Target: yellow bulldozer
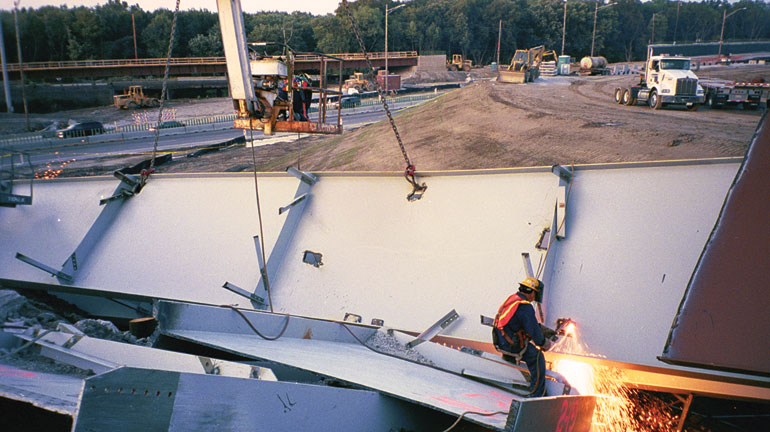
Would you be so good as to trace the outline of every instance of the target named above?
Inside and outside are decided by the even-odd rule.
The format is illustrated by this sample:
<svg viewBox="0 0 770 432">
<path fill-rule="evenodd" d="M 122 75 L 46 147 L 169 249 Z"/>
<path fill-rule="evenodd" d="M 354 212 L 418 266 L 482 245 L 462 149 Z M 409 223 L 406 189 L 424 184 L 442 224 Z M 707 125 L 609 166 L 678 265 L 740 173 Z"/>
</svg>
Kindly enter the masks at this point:
<svg viewBox="0 0 770 432">
<path fill-rule="evenodd" d="M 159 99 L 145 96 L 141 85 L 132 85 L 122 94 L 113 96 L 115 106 L 120 109 L 134 109 L 142 107 L 155 107 L 159 106 Z"/>
<path fill-rule="evenodd" d="M 529 49 L 523 49 L 516 50 L 509 66 L 503 68 L 498 71 L 498 81 L 512 83 L 524 83 L 531 82 L 539 77 L 539 67 L 542 62 L 551 57 L 554 62 L 557 58 L 555 51 L 546 51 L 544 46 L 540 45 Z"/>
<path fill-rule="evenodd" d="M 456 71 L 461 70 L 467 72 L 472 68 L 472 61 L 464 58 L 463 54 L 452 54 L 452 60 L 447 62 L 447 69 L 450 71 Z"/>
</svg>

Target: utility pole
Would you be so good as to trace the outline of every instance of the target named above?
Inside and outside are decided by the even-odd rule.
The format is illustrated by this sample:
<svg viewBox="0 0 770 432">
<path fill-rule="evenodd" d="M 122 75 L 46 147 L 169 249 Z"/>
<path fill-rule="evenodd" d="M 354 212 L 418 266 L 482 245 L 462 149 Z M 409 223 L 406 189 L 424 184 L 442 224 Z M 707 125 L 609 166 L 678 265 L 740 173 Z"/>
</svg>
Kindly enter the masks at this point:
<svg viewBox="0 0 770 432">
<path fill-rule="evenodd" d="M 499 30 L 497 47 L 496 60 L 496 65 L 497 63 L 499 69 L 500 61 L 500 48 L 501 40 L 502 22 L 502 18 L 499 22 Z"/>
<path fill-rule="evenodd" d="M 726 9 L 723 10 L 723 19 L 721 29 L 718 56 L 722 57 L 721 56 L 721 55 L 723 40 L 724 31 L 726 18 L 740 11 L 747 9 L 745 6 L 741 8 L 734 11 L 729 14 L 726 14 Z"/>
<path fill-rule="evenodd" d="M 593 24 L 592 41 L 591 48 L 590 57 L 594 57 L 594 47 L 595 41 L 596 29 L 598 10 L 598 0 L 595 4 L 594 20 Z"/>
<path fill-rule="evenodd" d="M 673 40 L 674 44 L 676 44 L 677 34 L 678 25 L 680 9 L 681 4 L 681 0 L 677 1 L 677 12 L 675 24 L 675 29 L 673 37 L 674 41 Z"/>
<path fill-rule="evenodd" d="M 21 0 L 14 0 L 14 17 L 16 36 L 17 51 L 18 57 L 19 69 L 21 82 L 23 105 L 25 114 L 26 126 L 27 131 L 31 130 L 30 129 L 30 125 L 28 108 L 26 96 L 25 91 L 25 82 L 23 64 L 21 48 L 20 41 L 20 34 L 18 20 L 18 6 Z"/>
<path fill-rule="evenodd" d="M 567 7 L 567 0 L 564 0 L 564 9 L 563 26 L 562 39 L 561 50 L 561 54 L 559 55 L 564 55 L 565 43 L 566 27 Z"/>
<path fill-rule="evenodd" d="M 14 112 L 11 99 L 10 86 L 7 68 L 7 64 L 4 41 L 3 37 L 2 24 L 2 20 L 0 20 L 0 60 L 2 64 L 3 85 L 7 110 L 10 114 Z"/>
<path fill-rule="evenodd" d="M 389 13 L 388 4 L 388 0 L 386 0 L 385 5 L 385 72 L 386 72 L 384 80 L 385 82 L 385 94 L 387 97 L 388 89 L 388 81 L 389 81 L 388 77 L 389 73 L 388 64 L 388 17 Z M 340 107 L 341 105 L 341 99 L 340 101 Z"/>
<path fill-rule="evenodd" d="M 385 94 L 387 94 L 389 90 L 388 86 L 389 82 L 388 75 L 389 77 L 388 60 L 388 17 L 390 13 L 398 9 L 407 5 L 408 4 L 401 4 L 391 9 L 388 8 L 388 3 L 386 0 L 385 9 L 385 72 L 386 72 L 384 80 L 385 82 Z"/>
<path fill-rule="evenodd" d="M 594 47 L 596 31 L 597 19 L 598 10 L 613 6 L 618 3 L 615 3 L 612 2 L 602 6 L 603 7 L 598 7 L 598 0 L 595 4 L 595 9 L 592 40 L 591 48 L 591 52 L 590 56 L 593 57 L 594 55 Z"/>
<path fill-rule="evenodd" d="M 136 34 L 135 25 L 134 14 L 132 11 L 131 16 L 132 28 L 133 36 L 133 40 L 135 56 L 135 59 L 138 59 L 138 54 L 137 45 Z"/>
</svg>

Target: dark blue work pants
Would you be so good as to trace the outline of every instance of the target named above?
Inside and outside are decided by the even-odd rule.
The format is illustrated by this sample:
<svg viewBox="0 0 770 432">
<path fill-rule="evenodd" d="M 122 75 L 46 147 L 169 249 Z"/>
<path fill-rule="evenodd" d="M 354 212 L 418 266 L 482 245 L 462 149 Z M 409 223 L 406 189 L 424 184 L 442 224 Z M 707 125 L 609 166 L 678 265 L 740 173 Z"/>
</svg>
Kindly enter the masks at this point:
<svg viewBox="0 0 770 432">
<path fill-rule="evenodd" d="M 532 344 L 528 342 L 527 348 L 521 358 L 527 365 L 530 375 L 530 385 L 529 389 L 531 393 L 529 397 L 541 397 L 545 395 L 546 372 L 544 355 Z"/>
</svg>

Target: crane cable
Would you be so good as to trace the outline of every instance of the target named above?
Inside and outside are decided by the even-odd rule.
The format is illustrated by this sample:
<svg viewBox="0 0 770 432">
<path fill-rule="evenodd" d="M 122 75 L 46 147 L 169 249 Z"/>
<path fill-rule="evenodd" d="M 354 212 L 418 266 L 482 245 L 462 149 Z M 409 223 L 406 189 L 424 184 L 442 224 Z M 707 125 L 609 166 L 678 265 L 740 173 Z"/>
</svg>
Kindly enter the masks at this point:
<svg viewBox="0 0 770 432">
<path fill-rule="evenodd" d="M 166 99 L 167 89 L 167 83 L 169 75 L 172 49 L 174 43 L 176 26 L 178 14 L 180 7 L 180 0 L 176 0 L 175 10 L 173 14 L 169 43 L 167 52 L 166 61 L 162 83 L 162 88 L 159 107 L 157 124 L 155 128 L 155 132 L 152 159 L 151 157 L 149 168 L 145 170 L 142 170 L 140 180 L 140 188 L 144 186 L 149 178 L 150 174 L 154 172 L 155 161 L 157 156 L 160 127 L 164 105 Z"/>
<path fill-rule="evenodd" d="M 426 183 L 418 184 L 415 178 L 416 167 L 411 162 L 390 111 L 386 98 L 387 95 L 382 88 L 376 78 L 374 81 L 383 106 L 392 128 L 407 166 L 404 172 L 405 179 L 412 185 L 413 189 L 411 193 L 407 195 L 407 200 L 412 201 L 420 199 L 427 188 Z M 370 70 L 371 76 L 374 76 L 374 68 L 358 29 L 356 22 L 350 9 L 347 0 L 342 0 L 342 2 L 358 43 Z"/>
<path fill-rule="evenodd" d="M 260 274 L 268 296 L 268 302 L 271 313 L 274 312 L 270 285 L 266 263 L 266 251 L 264 242 L 263 225 L 261 210 L 259 191 L 257 167 L 253 134 L 253 129 L 250 128 L 251 153 L 252 157 L 254 185 L 256 197 L 256 204 L 259 226 L 260 235 L 259 236 L 260 241 L 261 255 L 264 261 L 257 264 L 260 266 Z"/>
</svg>

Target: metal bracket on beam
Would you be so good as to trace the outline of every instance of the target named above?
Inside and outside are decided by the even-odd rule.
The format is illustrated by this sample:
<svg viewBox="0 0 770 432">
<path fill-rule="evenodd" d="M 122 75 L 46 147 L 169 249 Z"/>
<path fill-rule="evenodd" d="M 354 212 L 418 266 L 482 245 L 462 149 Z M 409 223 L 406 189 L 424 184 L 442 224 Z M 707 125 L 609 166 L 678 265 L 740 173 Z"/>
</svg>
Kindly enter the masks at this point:
<svg viewBox="0 0 770 432">
<path fill-rule="evenodd" d="M 70 283 L 74 282 L 74 278 L 70 275 L 63 272 L 64 271 L 59 271 L 38 261 L 17 252 L 15 257 L 21 261 L 33 266 L 46 272 L 56 277 L 61 280 L 64 280 Z"/>
<path fill-rule="evenodd" d="M 487 326 L 492 327 L 494 324 L 494 319 L 483 315 L 480 315 L 480 320 L 481 324 Z"/>
<path fill-rule="evenodd" d="M 560 165 L 556 164 L 557 165 L 553 165 L 551 171 L 556 175 L 560 177 L 560 179 L 567 183 L 570 183 L 573 175 L 572 171 L 571 171 L 564 167 Z"/>
<path fill-rule="evenodd" d="M 281 214 L 295 206 L 307 198 L 307 194 L 304 194 L 300 196 L 295 198 L 292 202 L 287 205 L 283 207 L 280 207 L 278 213 Z"/>
<path fill-rule="evenodd" d="M 225 282 L 222 287 L 236 294 L 246 298 L 256 303 L 261 306 L 265 306 L 265 299 L 253 293 L 249 293 L 249 292 L 235 285 L 228 282 Z"/>
<path fill-rule="evenodd" d="M 133 176 L 117 171 L 113 174 L 121 181 L 111 197 L 100 200 L 100 205 L 105 205 L 101 212 L 72 254 L 70 254 L 62 266 L 61 272 L 56 270 L 33 259 L 17 253 L 16 258 L 24 262 L 49 273 L 56 277 L 60 283 L 69 284 L 74 283 L 78 272 L 88 256 L 102 238 L 117 217 L 122 206 L 126 199 L 135 195 L 141 188 L 141 182 Z"/>
<path fill-rule="evenodd" d="M 141 190 L 141 181 L 135 177 L 117 170 L 112 174 L 121 181 L 121 183 L 112 196 L 100 200 L 99 204 L 104 205 L 110 202 L 120 199 L 126 199 L 132 197 Z"/>
<path fill-rule="evenodd" d="M 531 263 L 530 256 L 528 252 L 524 252 L 520 255 L 522 256 L 523 264 L 526 275 L 526 277 L 534 277 L 534 274 L 533 269 Z"/>
<path fill-rule="evenodd" d="M 412 348 L 426 341 L 428 341 L 440 333 L 459 318 L 457 312 L 453 309 L 432 326 L 419 335 L 413 340 L 406 344 L 407 348 Z"/>
<path fill-rule="evenodd" d="M 300 171 L 288 170 L 290 174 L 301 179 L 293 201 L 288 205 L 279 209 L 279 214 L 289 211 L 276 241 L 266 263 L 264 263 L 257 236 L 254 237 L 259 260 L 260 274 L 260 279 L 254 292 L 259 296 L 267 297 L 267 290 L 270 285 L 268 276 L 275 278 L 282 263 L 306 207 L 311 198 L 310 191 L 311 188 L 318 180 L 317 176 L 307 173 L 296 174 Z M 310 183 L 306 180 L 312 180 Z"/>
<path fill-rule="evenodd" d="M 560 240 L 566 237 L 566 227 L 565 227 L 567 199 L 567 186 L 571 187 L 571 183 L 574 173 L 574 172 L 558 164 L 552 166 L 552 172 L 560 178 L 558 194 L 556 205 L 556 226 L 553 227 L 553 232 L 555 233 L 555 237 Z"/>
<path fill-rule="evenodd" d="M 289 167 L 286 171 L 291 175 L 297 178 L 307 184 L 311 186 L 315 184 L 318 180 L 317 176 L 313 175 L 313 174 L 300 171 L 293 167 Z"/>
</svg>

